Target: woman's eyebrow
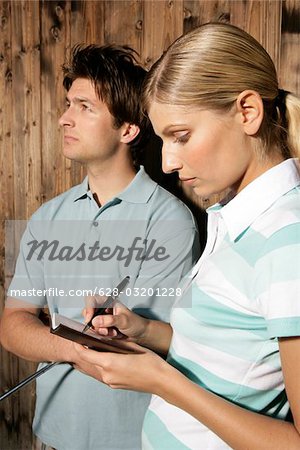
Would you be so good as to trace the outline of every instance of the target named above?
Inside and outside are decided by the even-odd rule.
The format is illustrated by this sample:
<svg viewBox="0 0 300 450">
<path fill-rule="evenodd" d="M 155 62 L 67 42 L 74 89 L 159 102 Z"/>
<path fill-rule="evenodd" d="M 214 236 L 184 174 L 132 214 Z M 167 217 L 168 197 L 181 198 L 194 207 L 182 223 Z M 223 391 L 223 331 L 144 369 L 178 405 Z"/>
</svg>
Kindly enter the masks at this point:
<svg viewBox="0 0 300 450">
<path fill-rule="evenodd" d="M 162 133 L 162 135 L 167 135 L 173 132 L 180 131 L 185 128 L 189 126 L 188 125 L 187 123 L 176 123 L 172 124 L 169 124 L 163 128 Z"/>
</svg>

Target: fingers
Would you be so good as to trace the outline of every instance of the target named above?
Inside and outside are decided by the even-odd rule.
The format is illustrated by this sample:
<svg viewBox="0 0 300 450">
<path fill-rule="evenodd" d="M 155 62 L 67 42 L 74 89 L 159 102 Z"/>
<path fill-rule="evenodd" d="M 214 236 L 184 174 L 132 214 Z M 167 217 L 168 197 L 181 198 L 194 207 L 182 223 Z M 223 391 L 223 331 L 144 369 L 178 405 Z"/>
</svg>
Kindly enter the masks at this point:
<svg viewBox="0 0 300 450">
<path fill-rule="evenodd" d="M 75 349 L 81 359 L 86 362 L 92 364 L 96 365 L 101 367 L 106 365 L 111 358 L 111 356 L 115 356 L 113 354 L 106 352 L 97 352 L 93 350 L 91 350 L 86 347 L 76 343 L 74 343 Z"/>
<path fill-rule="evenodd" d="M 84 322 L 87 323 L 92 319 L 94 312 L 94 308 L 84 308 L 82 312 L 82 314 L 84 318 Z"/>
<path fill-rule="evenodd" d="M 92 322 L 93 326 L 97 331 L 106 328 L 110 328 L 115 327 L 122 332 L 123 331 L 128 328 L 127 327 L 128 323 L 128 319 L 125 314 L 120 313 L 122 314 L 114 315 L 101 315 L 94 318 Z"/>
<path fill-rule="evenodd" d="M 99 296 L 95 295 L 97 296 L 89 296 L 85 297 L 85 303 L 86 305 L 82 312 L 83 317 L 84 315 L 85 323 L 88 323 L 92 318 L 93 317 L 95 308 L 99 307 L 100 305 L 104 303 L 107 298 L 108 297 L 103 296 Z"/>
<path fill-rule="evenodd" d="M 146 353 L 152 353 L 151 351 L 132 342 L 128 342 L 127 344 L 129 352 L 128 354 L 124 354 L 107 352 L 101 352 L 93 350 L 76 343 L 74 343 L 75 349 L 80 358 L 87 363 L 96 365 L 103 368 L 107 368 L 112 367 L 120 362 L 120 360 L 127 357 L 132 356 L 132 350 L 135 354 L 135 356 Z"/>
</svg>

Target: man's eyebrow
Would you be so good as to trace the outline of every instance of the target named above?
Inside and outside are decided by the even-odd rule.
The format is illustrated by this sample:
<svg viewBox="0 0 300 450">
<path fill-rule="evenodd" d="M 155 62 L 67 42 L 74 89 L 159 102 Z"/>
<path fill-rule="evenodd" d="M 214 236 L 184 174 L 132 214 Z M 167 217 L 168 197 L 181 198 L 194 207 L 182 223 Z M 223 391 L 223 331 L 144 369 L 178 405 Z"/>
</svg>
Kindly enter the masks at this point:
<svg viewBox="0 0 300 450">
<path fill-rule="evenodd" d="M 93 106 L 95 105 L 95 102 L 85 97 L 82 97 L 78 96 L 71 99 L 67 96 L 66 97 L 66 102 L 70 103 L 72 102 L 76 104 L 85 103 L 87 103 Z"/>
</svg>

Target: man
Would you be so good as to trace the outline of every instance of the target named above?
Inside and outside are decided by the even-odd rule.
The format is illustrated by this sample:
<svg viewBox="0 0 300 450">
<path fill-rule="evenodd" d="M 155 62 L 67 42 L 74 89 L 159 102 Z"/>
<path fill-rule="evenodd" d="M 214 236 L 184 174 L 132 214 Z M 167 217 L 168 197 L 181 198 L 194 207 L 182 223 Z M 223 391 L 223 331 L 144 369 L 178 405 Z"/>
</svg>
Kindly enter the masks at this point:
<svg viewBox="0 0 300 450">
<path fill-rule="evenodd" d="M 57 361 L 62 362 L 37 380 L 37 398 L 33 430 L 42 442 L 58 450 L 84 450 L 88 449 L 123 450 L 139 450 L 141 427 L 149 396 L 127 391 L 115 392 L 72 367 L 84 368 L 82 361 L 78 361 L 71 342 L 49 333 L 49 328 L 39 320 L 39 311 L 47 304 L 51 313 L 57 312 L 70 318 L 82 321 L 81 311 L 84 306 L 84 291 L 107 294 L 126 276 L 130 276 L 130 284 L 121 298 L 128 306 L 147 316 L 167 320 L 171 304 L 175 299 L 175 289 L 198 256 L 198 236 L 192 215 L 182 203 L 151 180 L 142 167 L 137 166 L 134 155 L 144 146 L 143 141 L 147 133 L 146 120 L 141 111 L 139 101 L 145 71 L 136 63 L 133 51 L 126 47 L 89 45 L 74 47 L 70 64 L 64 66 L 64 85 L 67 90 L 67 107 L 59 122 L 64 130 L 64 156 L 86 165 L 87 178 L 80 184 L 45 204 L 33 215 L 22 238 L 20 254 L 1 323 L 1 341 L 4 347 L 23 358 L 34 361 Z"/>
</svg>

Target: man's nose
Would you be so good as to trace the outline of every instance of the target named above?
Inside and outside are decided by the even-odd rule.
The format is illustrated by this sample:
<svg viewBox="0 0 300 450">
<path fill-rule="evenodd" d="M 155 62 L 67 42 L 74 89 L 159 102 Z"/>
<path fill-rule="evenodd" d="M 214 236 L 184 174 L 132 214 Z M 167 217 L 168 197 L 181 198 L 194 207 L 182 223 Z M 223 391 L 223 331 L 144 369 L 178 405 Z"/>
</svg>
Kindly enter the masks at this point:
<svg viewBox="0 0 300 450">
<path fill-rule="evenodd" d="M 61 116 L 58 121 L 60 126 L 64 127 L 65 126 L 74 126 L 74 120 L 71 113 L 70 108 L 70 106 Z"/>
</svg>

